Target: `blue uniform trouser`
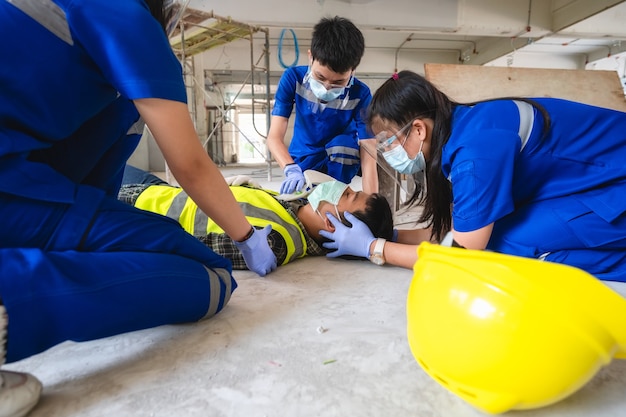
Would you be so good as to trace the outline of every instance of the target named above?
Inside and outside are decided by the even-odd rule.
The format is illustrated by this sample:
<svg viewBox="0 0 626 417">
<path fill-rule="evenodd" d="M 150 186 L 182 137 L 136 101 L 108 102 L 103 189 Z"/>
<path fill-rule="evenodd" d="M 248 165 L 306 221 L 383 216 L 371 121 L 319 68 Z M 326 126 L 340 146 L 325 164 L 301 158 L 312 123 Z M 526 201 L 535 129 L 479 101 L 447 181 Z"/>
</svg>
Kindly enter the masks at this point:
<svg viewBox="0 0 626 417">
<path fill-rule="evenodd" d="M 127 164 L 124 169 L 122 180 L 122 185 L 134 184 L 143 184 L 158 185 L 167 184 L 167 182 L 162 180 L 154 174 Z"/>
<path fill-rule="evenodd" d="M 118 201 L 96 188 L 81 185 L 78 190 L 75 203 L 70 205 L 32 200 L 0 193 L 0 296 L 8 312 L 7 362 L 16 361 L 45 350 L 66 340 L 83 341 L 166 324 L 194 321 L 213 315 L 224 307 L 237 284 L 231 275 L 231 263 L 212 251 L 182 229 L 178 223 L 166 217 L 140 210 Z"/>
<path fill-rule="evenodd" d="M 299 156 L 294 156 L 294 162 L 298 164 L 303 171 L 310 169 L 325 173 L 339 181 L 346 183 L 350 183 L 359 170 L 360 166 L 360 157 L 358 144 L 355 140 L 353 135 L 338 135 L 326 144 L 324 149 L 319 149 L 317 152 Z"/>
<path fill-rule="evenodd" d="M 488 249 L 503 253 L 534 258 L 539 258 L 576 267 L 586 271 L 600 279 L 626 282 L 626 214 L 608 221 L 584 205 L 579 198 L 572 196 L 535 202 L 519 208 L 504 218 L 496 221 Z"/>
</svg>

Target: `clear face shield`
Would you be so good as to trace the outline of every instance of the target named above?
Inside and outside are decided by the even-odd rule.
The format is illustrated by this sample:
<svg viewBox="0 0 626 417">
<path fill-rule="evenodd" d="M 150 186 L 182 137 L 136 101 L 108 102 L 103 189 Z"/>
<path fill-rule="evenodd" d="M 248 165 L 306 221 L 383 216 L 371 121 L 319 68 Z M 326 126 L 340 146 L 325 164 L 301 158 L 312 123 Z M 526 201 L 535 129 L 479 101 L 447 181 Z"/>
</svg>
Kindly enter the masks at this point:
<svg viewBox="0 0 626 417">
<path fill-rule="evenodd" d="M 177 27 L 190 1 L 191 0 L 164 0 L 163 6 L 164 10 L 164 15 L 166 20 L 165 29 L 168 39 L 173 33 Z"/>
<path fill-rule="evenodd" d="M 407 188 L 406 184 L 403 184 L 400 178 L 400 173 L 393 168 L 387 161 L 384 156 L 385 153 L 399 146 L 402 146 L 401 140 L 398 138 L 398 134 L 404 133 L 410 125 L 409 124 L 392 136 L 388 136 L 388 132 L 384 131 L 380 132 L 373 138 L 369 139 L 359 140 L 360 147 L 366 151 L 371 157 L 375 159 L 376 163 L 387 176 L 387 180 L 389 180 L 396 184 L 402 190 L 406 193 L 407 192 Z M 381 180 L 380 183 L 385 182 L 385 180 Z"/>
</svg>

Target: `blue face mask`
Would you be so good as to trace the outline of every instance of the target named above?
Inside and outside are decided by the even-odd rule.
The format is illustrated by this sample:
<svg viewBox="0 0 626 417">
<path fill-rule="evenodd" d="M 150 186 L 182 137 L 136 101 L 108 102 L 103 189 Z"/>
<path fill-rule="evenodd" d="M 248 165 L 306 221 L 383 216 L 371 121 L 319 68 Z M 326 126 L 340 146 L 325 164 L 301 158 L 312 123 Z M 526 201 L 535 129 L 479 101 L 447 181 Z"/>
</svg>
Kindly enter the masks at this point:
<svg viewBox="0 0 626 417">
<path fill-rule="evenodd" d="M 337 206 L 346 189 L 348 188 L 348 184 L 337 181 L 329 181 L 327 182 L 321 183 L 315 187 L 308 197 L 308 201 L 311 205 L 314 211 L 321 215 L 319 211 L 319 206 L 322 201 L 325 201 L 335 206 L 335 211 L 339 220 L 340 218 Z"/>
<path fill-rule="evenodd" d="M 329 102 L 334 100 L 338 98 L 344 93 L 345 87 L 336 87 L 328 89 L 319 81 L 311 77 L 309 80 L 309 86 L 314 95 L 321 101 Z"/>
<path fill-rule="evenodd" d="M 418 153 L 414 159 L 410 159 L 406 151 L 402 145 L 396 146 L 390 150 L 383 152 L 382 154 L 384 158 L 390 166 L 400 173 L 405 174 L 413 174 L 424 170 L 426 165 L 424 156 L 422 150 L 423 140 L 420 145 L 420 148 Z"/>
<path fill-rule="evenodd" d="M 331 85 L 330 88 L 326 88 L 325 84 L 319 81 L 312 76 L 310 66 L 303 80 L 303 84 L 308 87 L 318 100 L 328 102 L 335 100 L 341 96 L 345 92 L 346 88 L 352 87 L 353 82 L 353 77 L 351 76 L 350 80 L 346 86 Z"/>
</svg>

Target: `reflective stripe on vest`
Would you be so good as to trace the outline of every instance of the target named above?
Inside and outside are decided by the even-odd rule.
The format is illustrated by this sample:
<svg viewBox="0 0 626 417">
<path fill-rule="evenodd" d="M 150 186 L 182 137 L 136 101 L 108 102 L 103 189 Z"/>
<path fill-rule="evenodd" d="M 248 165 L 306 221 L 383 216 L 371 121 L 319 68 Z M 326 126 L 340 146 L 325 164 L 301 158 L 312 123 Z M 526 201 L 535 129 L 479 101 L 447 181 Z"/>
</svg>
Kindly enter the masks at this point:
<svg viewBox="0 0 626 417">
<path fill-rule="evenodd" d="M 287 245 L 287 255 L 283 264 L 305 255 L 307 249 L 306 238 L 295 220 L 289 213 L 268 191 L 239 186 L 231 186 L 230 188 L 251 225 L 261 227 L 271 224 L 273 229 L 281 234 Z M 161 185 L 153 185 L 145 189 L 136 200 L 135 207 L 167 216 L 179 222 L 187 232 L 197 237 L 210 233 L 226 233 L 216 223 L 203 213 L 181 188 Z"/>
</svg>

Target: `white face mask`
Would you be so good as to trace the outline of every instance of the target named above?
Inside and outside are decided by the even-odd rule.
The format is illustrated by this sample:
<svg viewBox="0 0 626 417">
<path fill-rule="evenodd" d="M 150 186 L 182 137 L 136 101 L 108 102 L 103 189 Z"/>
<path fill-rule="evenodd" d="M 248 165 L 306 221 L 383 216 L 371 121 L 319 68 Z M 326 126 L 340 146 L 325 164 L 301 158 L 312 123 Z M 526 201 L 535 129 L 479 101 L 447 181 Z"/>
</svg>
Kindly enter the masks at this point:
<svg viewBox="0 0 626 417">
<path fill-rule="evenodd" d="M 315 211 L 324 218 L 319 211 L 319 206 L 322 200 L 334 205 L 338 220 L 340 218 L 337 206 L 346 189 L 347 189 L 349 185 L 335 180 L 321 183 L 315 187 L 308 197 L 308 201 L 313 209 Z"/>
<path fill-rule="evenodd" d="M 382 154 L 384 158 L 389 164 L 393 168 L 400 173 L 405 174 L 413 174 L 424 170 L 426 165 L 424 155 L 422 151 L 423 142 L 422 140 L 418 153 L 414 159 L 410 159 L 403 145 L 396 146 L 390 150 L 383 152 Z"/>
</svg>

